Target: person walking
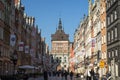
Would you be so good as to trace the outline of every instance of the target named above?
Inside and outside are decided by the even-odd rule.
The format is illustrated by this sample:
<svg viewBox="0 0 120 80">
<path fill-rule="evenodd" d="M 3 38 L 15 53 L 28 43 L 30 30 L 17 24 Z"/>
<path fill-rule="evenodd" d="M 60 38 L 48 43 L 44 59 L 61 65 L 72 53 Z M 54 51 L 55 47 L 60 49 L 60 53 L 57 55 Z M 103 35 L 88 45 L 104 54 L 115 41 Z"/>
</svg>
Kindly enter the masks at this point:
<svg viewBox="0 0 120 80">
<path fill-rule="evenodd" d="M 65 72 L 61 71 L 61 75 L 62 79 L 63 80 L 64 73 Z"/>
<path fill-rule="evenodd" d="M 87 79 L 85 80 L 91 80 L 91 76 L 90 69 L 88 69 L 87 72 Z"/>
<path fill-rule="evenodd" d="M 94 80 L 95 78 L 95 73 L 93 67 L 90 72 L 91 76 L 91 79 Z"/>
<path fill-rule="evenodd" d="M 70 75 L 70 79 L 72 80 L 73 76 L 73 72 L 71 70 Z"/>
<path fill-rule="evenodd" d="M 64 77 L 65 75 L 65 80 L 67 80 L 67 76 L 68 74 L 66 70 L 65 69 Z"/>
<path fill-rule="evenodd" d="M 44 72 L 44 80 L 48 80 L 48 74 L 46 70 Z"/>
</svg>

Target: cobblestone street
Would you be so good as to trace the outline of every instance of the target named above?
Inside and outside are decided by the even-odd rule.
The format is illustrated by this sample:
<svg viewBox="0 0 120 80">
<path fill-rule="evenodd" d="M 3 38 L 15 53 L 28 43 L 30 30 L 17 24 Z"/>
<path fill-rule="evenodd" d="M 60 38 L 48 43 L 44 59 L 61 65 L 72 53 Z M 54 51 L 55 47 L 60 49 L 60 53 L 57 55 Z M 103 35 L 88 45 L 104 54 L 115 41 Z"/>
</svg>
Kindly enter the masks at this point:
<svg viewBox="0 0 120 80">
<path fill-rule="evenodd" d="M 61 77 L 60 75 L 60 77 L 56 76 L 53 77 L 53 76 L 49 77 L 48 76 L 48 80 L 65 80 L 65 77 Z M 27 80 L 44 80 L 43 76 L 35 78 L 30 78 Z M 72 80 L 86 80 L 84 79 L 76 78 L 75 75 Z M 71 80 L 69 75 L 67 78 L 67 80 Z"/>
</svg>

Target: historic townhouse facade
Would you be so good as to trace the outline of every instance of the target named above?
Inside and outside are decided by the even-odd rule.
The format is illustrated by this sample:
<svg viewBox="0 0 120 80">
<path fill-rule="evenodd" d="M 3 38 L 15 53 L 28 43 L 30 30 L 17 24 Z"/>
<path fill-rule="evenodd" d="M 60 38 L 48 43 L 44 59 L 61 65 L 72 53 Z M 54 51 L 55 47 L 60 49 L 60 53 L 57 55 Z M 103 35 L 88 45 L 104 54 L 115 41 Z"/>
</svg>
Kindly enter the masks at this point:
<svg viewBox="0 0 120 80">
<path fill-rule="evenodd" d="M 74 45 L 73 43 L 74 49 L 74 56 L 75 54 L 74 59 L 75 65 L 74 69 L 75 67 L 75 71 L 77 74 L 78 70 L 78 65 L 77 54 L 76 53 L 78 52 L 79 44 L 79 37 L 80 37 L 79 35 L 80 31 L 79 33 L 80 27 L 79 25 L 78 27 L 75 31 L 74 36 Z"/>
<path fill-rule="evenodd" d="M 70 42 L 69 49 L 70 53 L 69 54 L 69 71 L 75 72 L 74 65 L 75 67 L 75 59 L 74 55 L 75 57 L 74 52 L 74 43 L 72 42 Z"/>
<path fill-rule="evenodd" d="M 35 19 L 32 17 L 25 15 L 24 14 L 24 9 L 25 9 L 23 5 L 21 4 L 21 0 L 0 0 L 0 75 L 9 75 L 13 74 L 14 70 L 16 73 L 19 67 L 19 66 L 26 65 L 30 65 L 35 66 L 39 68 L 43 68 L 39 66 L 43 65 L 42 64 L 42 60 L 43 46 L 42 41 L 41 32 L 39 31 L 37 26 L 35 26 Z M 15 51 L 17 55 L 17 62 L 15 70 L 14 69 L 14 65 L 11 59 L 14 53 Z M 46 45 L 45 41 L 44 42 Z M 34 61 L 33 63 L 31 62 Z M 33 49 L 34 47 L 34 51 Z M 36 64 L 33 64 L 34 63 Z"/>
<path fill-rule="evenodd" d="M 88 16 L 83 20 L 81 21 L 80 25 L 74 35 L 74 49 L 76 54 L 77 52 L 75 51 L 78 51 L 82 49 L 83 47 L 85 51 L 84 60 L 84 65 L 85 69 L 94 68 L 95 72 L 99 72 L 100 76 L 101 78 L 101 76 L 106 74 L 107 70 L 107 62 L 106 62 L 107 60 L 106 55 L 107 51 L 106 42 L 106 24 L 105 26 L 106 20 L 106 16 L 105 7 L 106 9 L 105 1 L 101 0 L 95 0 L 93 4 L 92 1 L 93 0 L 88 0 L 89 6 Z M 83 61 L 79 59 L 79 61 L 77 62 L 79 62 Z M 102 64 L 101 66 L 101 62 L 103 62 Z M 83 30 L 85 32 L 82 32 Z M 83 45 L 80 44 L 82 43 Z M 80 54 L 79 52 L 78 54 Z M 82 33 L 82 36 L 81 34 Z M 82 37 L 83 36 L 85 37 Z"/>
<path fill-rule="evenodd" d="M 85 43 L 84 41 L 85 45 L 84 43 L 85 49 L 84 64 L 86 70 L 90 62 L 90 60 L 87 53 L 88 45 L 88 41 L 89 43 L 88 38 L 88 34 L 87 36 L 88 32 L 88 24 L 89 20 L 87 15 L 86 18 L 84 21 L 85 26 L 84 27 L 84 37 Z"/>
<path fill-rule="evenodd" d="M 107 30 L 107 58 L 109 69 L 109 70 L 114 78 L 116 78 L 120 77 L 120 68 L 119 70 L 120 66 L 120 53 L 119 55 L 120 51 L 120 30 L 119 32 L 120 28 L 120 14 L 119 16 L 120 12 L 120 0 L 107 0 L 106 8 L 106 12 L 107 24 L 106 22 Z"/>
<path fill-rule="evenodd" d="M 91 65 L 93 69 L 94 67 L 94 71 L 97 72 L 98 72 L 100 57 L 101 52 L 100 54 L 101 50 L 101 29 L 100 14 L 100 3 L 99 5 L 100 1 L 101 0 L 95 0 L 93 4 L 92 3 L 92 8 L 90 10 L 90 16 L 88 17 L 91 17 L 91 41 L 90 39 L 91 43 Z"/>
<path fill-rule="evenodd" d="M 87 17 L 85 15 L 82 21 L 81 20 L 79 27 L 78 25 L 78 29 L 76 29 L 74 36 L 74 49 L 75 59 L 74 57 L 76 65 L 75 66 L 75 71 L 78 73 L 84 73 L 85 69 L 84 61 L 85 63 L 84 59 L 86 55 L 85 54 L 85 29 L 87 21 Z"/>
<path fill-rule="evenodd" d="M 53 55 L 53 59 L 55 59 L 58 64 L 59 62 L 60 60 L 60 66 L 59 64 L 57 65 L 55 66 L 57 66 L 57 70 L 68 70 L 69 64 L 68 65 L 69 61 L 68 63 L 69 53 L 69 35 L 67 34 L 65 34 L 64 29 L 63 31 L 61 19 L 59 19 L 58 29 L 56 30 L 55 34 L 53 34 L 51 35 L 52 41 L 51 39 L 52 44 L 51 53 Z"/>
<path fill-rule="evenodd" d="M 14 11 L 15 9 L 14 4 L 14 0 L 9 0 L 11 1 L 7 0 L 1 0 L 0 3 L 0 75 L 4 75 L 11 74 L 12 72 L 13 67 L 12 67 L 13 65 L 11 64 L 10 57 L 10 45 L 9 47 L 10 43 L 10 37 L 11 29 L 14 25 L 15 14 Z"/>
<path fill-rule="evenodd" d="M 100 24 L 101 28 L 101 53 L 100 57 L 101 55 L 100 59 L 101 58 L 100 62 L 103 62 L 103 66 L 101 66 L 101 63 L 99 63 L 100 67 L 99 65 L 100 69 L 100 73 L 101 75 L 99 76 L 105 75 L 107 72 L 107 44 L 106 37 L 107 33 L 106 28 L 106 0 L 101 0 L 100 3 L 100 18 L 101 26 Z"/>
<path fill-rule="evenodd" d="M 86 49 L 85 53 L 86 51 L 86 56 L 89 63 L 89 65 L 88 66 L 90 65 L 91 67 L 92 63 L 91 61 L 92 55 L 92 49 L 91 45 L 92 35 L 92 1 L 90 0 L 88 0 L 89 5 L 88 6 L 88 20 L 87 27 L 85 31 L 85 37 L 86 35 L 85 42 L 85 51 Z M 90 67 L 86 67 L 88 68 Z"/>
</svg>

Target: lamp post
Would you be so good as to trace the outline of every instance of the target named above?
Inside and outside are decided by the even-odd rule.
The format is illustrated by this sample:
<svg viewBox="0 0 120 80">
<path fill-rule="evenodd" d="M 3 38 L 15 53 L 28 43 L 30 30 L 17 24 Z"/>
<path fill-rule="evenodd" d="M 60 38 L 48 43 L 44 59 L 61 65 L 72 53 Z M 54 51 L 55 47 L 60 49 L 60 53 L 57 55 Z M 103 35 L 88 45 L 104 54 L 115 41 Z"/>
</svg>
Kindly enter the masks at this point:
<svg viewBox="0 0 120 80">
<path fill-rule="evenodd" d="M 0 69 L 2 66 L 2 62 L 0 60 Z M 0 52 L 0 59 L 1 57 L 1 50 Z M 2 71 L 1 73 L 0 71 L 0 77 L 1 75 Z"/>
<path fill-rule="evenodd" d="M 17 63 L 18 58 L 17 53 L 17 51 L 15 49 L 13 53 L 11 56 L 11 61 L 12 61 L 14 66 L 13 68 L 14 72 L 13 70 L 13 75 L 15 75 L 15 67 Z"/>
<path fill-rule="evenodd" d="M 0 52 L 0 58 L 1 56 L 1 50 Z"/>
</svg>

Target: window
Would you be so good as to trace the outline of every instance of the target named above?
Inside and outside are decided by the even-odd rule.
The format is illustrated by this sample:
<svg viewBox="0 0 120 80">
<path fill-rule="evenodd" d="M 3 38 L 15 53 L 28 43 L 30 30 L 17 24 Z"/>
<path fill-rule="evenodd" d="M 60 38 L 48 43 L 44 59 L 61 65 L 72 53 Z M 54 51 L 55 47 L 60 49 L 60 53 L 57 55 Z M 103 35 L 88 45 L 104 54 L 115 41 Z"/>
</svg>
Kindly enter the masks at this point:
<svg viewBox="0 0 120 80">
<path fill-rule="evenodd" d="M 118 56 L 118 50 L 116 48 L 115 52 L 115 56 Z"/>
<path fill-rule="evenodd" d="M 66 59 L 66 57 L 63 58 Z"/>
<path fill-rule="evenodd" d="M 110 23 L 110 17 L 108 15 L 107 21 L 107 25 L 111 24 Z"/>
<path fill-rule="evenodd" d="M 114 51 L 112 51 L 112 57 L 114 57 Z"/>
<path fill-rule="evenodd" d="M 1 9 L 0 11 L 0 19 L 3 20 L 4 20 L 4 13 Z"/>
<path fill-rule="evenodd" d="M 115 27 L 115 37 L 116 39 L 118 35 L 117 31 L 118 33 L 117 28 L 118 27 Z"/>
<path fill-rule="evenodd" d="M 117 18 L 117 13 L 118 12 L 114 11 L 114 15 L 115 21 Z"/>
<path fill-rule="evenodd" d="M 3 39 L 3 29 L 4 28 L 0 27 L 0 39 L 4 40 Z"/>
<path fill-rule="evenodd" d="M 108 41 L 110 41 L 110 32 L 108 32 Z"/>
<path fill-rule="evenodd" d="M 117 0 L 112 0 L 115 2 Z"/>
<path fill-rule="evenodd" d="M 118 64 L 115 64 L 115 70 L 116 68 L 115 73 L 118 78 L 118 70 L 119 72 L 118 68 Z"/>
<path fill-rule="evenodd" d="M 111 38 L 113 41 L 113 29 L 111 32 Z"/>
<path fill-rule="evenodd" d="M 113 14 L 111 14 L 111 24 L 113 21 Z"/>
<path fill-rule="evenodd" d="M 109 0 L 112 2 L 110 2 L 112 6 L 113 3 L 113 0 Z"/>
<path fill-rule="evenodd" d="M 108 56 L 110 59 L 111 55 L 111 54 L 112 53 L 108 52 Z"/>
<path fill-rule="evenodd" d="M 110 2 L 108 0 L 108 8 L 110 8 Z"/>
<path fill-rule="evenodd" d="M 61 57 L 60 58 L 61 60 Z"/>
<path fill-rule="evenodd" d="M 63 61 L 66 62 L 66 60 Z"/>
</svg>

